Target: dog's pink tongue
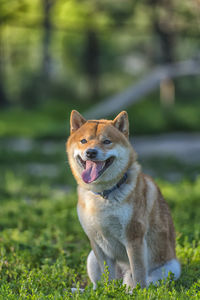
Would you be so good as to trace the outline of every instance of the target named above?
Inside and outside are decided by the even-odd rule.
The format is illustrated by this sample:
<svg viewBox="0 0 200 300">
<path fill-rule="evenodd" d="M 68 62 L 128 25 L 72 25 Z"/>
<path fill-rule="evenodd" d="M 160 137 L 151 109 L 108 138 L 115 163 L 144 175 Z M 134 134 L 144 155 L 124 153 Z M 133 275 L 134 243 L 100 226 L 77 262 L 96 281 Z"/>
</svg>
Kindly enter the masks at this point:
<svg viewBox="0 0 200 300">
<path fill-rule="evenodd" d="M 90 183 L 97 179 L 98 176 L 105 162 L 101 161 L 96 162 L 87 160 L 86 163 L 86 168 L 82 173 L 82 178 L 85 183 Z"/>
</svg>

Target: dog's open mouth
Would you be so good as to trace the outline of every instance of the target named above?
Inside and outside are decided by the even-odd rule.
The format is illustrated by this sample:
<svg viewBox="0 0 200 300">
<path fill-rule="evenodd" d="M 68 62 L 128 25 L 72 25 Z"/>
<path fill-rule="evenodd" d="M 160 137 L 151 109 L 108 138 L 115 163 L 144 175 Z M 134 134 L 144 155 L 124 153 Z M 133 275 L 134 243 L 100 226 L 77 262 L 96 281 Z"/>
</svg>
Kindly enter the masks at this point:
<svg viewBox="0 0 200 300">
<path fill-rule="evenodd" d="M 82 166 L 84 169 L 81 175 L 82 178 L 85 183 L 90 183 L 94 181 L 101 176 L 106 169 L 113 163 L 114 159 L 114 157 L 113 156 L 104 161 L 100 161 L 88 160 L 84 161 L 78 154 L 77 159 L 77 160 L 80 166 Z"/>
</svg>

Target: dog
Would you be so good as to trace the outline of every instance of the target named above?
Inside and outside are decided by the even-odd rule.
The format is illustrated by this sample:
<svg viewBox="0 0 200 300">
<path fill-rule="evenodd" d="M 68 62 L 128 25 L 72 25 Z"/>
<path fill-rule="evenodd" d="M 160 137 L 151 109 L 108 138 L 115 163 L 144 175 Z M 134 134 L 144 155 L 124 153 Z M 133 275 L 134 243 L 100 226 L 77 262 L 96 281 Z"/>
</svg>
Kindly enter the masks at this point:
<svg viewBox="0 0 200 300">
<path fill-rule="evenodd" d="M 150 283 L 158 284 L 159 280 L 166 279 L 171 271 L 174 275 L 174 279 L 178 279 L 181 272 L 180 264 L 176 258 L 175 245 L 175 233 L 172 218 L 168 207 L 158 187 L 151 177 L 142 173 L 141 168 L 137 161 L 137 155 L 129 141 L 129 124 L 127 111 L 121 111 L 114 120 L 86 120 L 78 111 L 72 110 L 70 120 L 71 132 L 66 144 L 66 148 L 71 169 L 78 184 L 78 204 L 77 209 L 80 222 L 90 241 L 92 249 L 87 258 L 87 269 L 88 275 L 95 289 L 107 266 L 109 273 L 109 280 L 116 279 L 122 279 L 127 288 L 133 290 L 138 283 L 142 288 L 147 287 Z"/>
</svg>

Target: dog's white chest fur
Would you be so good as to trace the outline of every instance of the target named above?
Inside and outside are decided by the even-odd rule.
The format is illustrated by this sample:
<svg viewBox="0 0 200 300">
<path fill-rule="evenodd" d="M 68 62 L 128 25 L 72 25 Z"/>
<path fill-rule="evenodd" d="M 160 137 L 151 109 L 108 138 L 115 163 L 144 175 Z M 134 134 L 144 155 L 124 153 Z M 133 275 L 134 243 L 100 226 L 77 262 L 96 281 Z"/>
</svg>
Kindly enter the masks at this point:
<svg viewBox="0 0 200 300">
<path fill-rule="evenodd" d="M 112 201 L 103 199 L 99 196 L 94 195 L 90 192 L 85 192 L 84 196 L 81 196 L 82 200 L 82 205 L 78 205 L 78 213 L 81 224 L 88 237 L 95 241 L 96 243 L 104 252 L 107 255 L 111 258 L 124 261 L 127 257 L 124 245 L 125 245 L 126 241 L 126 227 L 132 217 L 133 209 L 132 205 L 128 203 L 119 203 L 115 200 Z M 81 192 L 79 189 L 79 193 Z"/>
</svg>

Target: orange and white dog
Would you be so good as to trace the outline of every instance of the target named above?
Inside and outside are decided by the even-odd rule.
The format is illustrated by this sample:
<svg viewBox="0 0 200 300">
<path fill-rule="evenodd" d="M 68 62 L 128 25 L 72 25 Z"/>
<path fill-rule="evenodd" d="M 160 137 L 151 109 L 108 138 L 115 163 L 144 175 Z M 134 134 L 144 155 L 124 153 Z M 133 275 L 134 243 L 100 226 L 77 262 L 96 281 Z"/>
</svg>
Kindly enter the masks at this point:
<svg viewBox="0 0 200 300">
<path fill-rule="evenodd" d="M 74 176 L 78 184 L 78 214 L 81 224 L 91 243 L 92 250 L 87 258 L 87 268 L 88 274 L 95 288 L 98 281 L 107 265 L 109 272 L 109 279 L 123 278 L 123 283 L 132 289 L 139 283 L 143 288 L 151 283 L 156 283 L 161 279 L 167 278 L 169 272 L 173 273 L 175 279 L 179 278 L 181 271 L 180 264 L 176 258 L 175 247 L 175 232 L 168 206 L 159 189 L 151 177 L 143 174 L 140 165 L 136 162 L 137 156 L 129 141 L 129 125 L 127 112 L 123 111 L 113 120 L 91 120 L 87 121 L 74 109 L 71 114 L 71 133 L 67 143 L 67 151 L 70 165 Z"/>
</svg>

